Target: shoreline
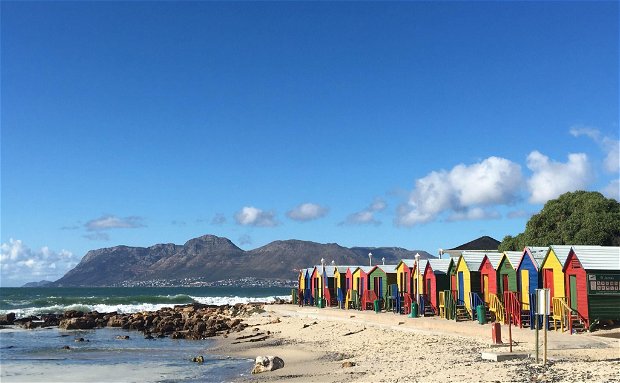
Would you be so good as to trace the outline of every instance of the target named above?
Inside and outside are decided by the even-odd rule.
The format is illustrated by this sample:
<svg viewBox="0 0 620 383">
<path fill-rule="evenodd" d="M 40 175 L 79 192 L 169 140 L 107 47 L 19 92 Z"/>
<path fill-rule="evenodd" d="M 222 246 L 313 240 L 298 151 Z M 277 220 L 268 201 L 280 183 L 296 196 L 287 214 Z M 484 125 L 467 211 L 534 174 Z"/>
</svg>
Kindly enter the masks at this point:
<svg viewBox="0 0 620 383">
<path fill-rule="evenodd" d="M 239 377 L 238 382 L 365 382 L 498 381 L 620 381 L 620 339 L 601 335 L 620 336 L 620 329 L 597 331 L 601 334 L 571 334 L 548 331 L 549 353 L 548 365 L 542 366 L 542 347 L 540 351 L 541 363 L 537 365 L 533 359 L 522 359 L 500 362 L 482 360 L 481 353 L 487 351 L 508 353 L 508 346 L 491 346 L 491 326 L 471 321 L 457 322 L 434 317 L 412 318 L 403 315 L 331 308 L 300 307 L 292 305 L 265 306 L 266 313 L 245 319 L 249 327 L 233 336 L 218 339 L 210 352 L 241 358 L 253 359 L 258 356 L 272 355 L 282 357 L 286 366 L 280 370 Z M 514 353 L 534 353 L 535 330 L 512 328 Z M 502 325 L 502 341 L 508 343 L 508 326 Z M 264 341 L 248 342 L 253 338 L 266 337 Z"/>
</svg>

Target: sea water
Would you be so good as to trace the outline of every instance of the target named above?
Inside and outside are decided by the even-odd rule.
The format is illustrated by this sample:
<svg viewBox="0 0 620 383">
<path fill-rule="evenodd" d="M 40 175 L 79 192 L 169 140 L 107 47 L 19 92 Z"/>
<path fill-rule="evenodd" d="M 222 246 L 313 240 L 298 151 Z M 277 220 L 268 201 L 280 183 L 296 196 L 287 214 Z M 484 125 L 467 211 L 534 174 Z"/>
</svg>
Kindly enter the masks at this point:
<svg viewBox="0 0 620 383">
<path fill-rule="evenodd" d="M 229 381 L 250 371 L 253 361 L 209 354 L 208 350 L 213 344 L 213 340 L 144 339 L 142 332 L 111 328 L 67 331 L 56 328 L 25 330 L 15 327 L 0 330 L 0 349 L 1 381 L 50 381 L 55 379 L 67 381 L 204 382 L 218 382 Z M 14 312 L 18 318 L 45 313 L 61 313 L 68 310 L 129 313 L 155 310 L 180 304 L 199 303 L 219 305 L 254 302 L 269 302 L 279 298 L 289 298 L 290 288 L 255 288 L 201 287 L 197 288 L 0 288 L 0 314 Z M 197 355 L 204 355 L 205 362 L 199 365 L 190 360 Z M 47 370 L 51 375 L 38 377 L 29 373 Z M 101 375 L 93 366 L 101 367 L 110 373 Z M 129 339 L 121 340 L 116 337 L 128 335 Z M 114 375 L 118 371 L 126 371 L 125 375 Z M 76 342 L 81 337 L 84 341 Z"/>
</svg>

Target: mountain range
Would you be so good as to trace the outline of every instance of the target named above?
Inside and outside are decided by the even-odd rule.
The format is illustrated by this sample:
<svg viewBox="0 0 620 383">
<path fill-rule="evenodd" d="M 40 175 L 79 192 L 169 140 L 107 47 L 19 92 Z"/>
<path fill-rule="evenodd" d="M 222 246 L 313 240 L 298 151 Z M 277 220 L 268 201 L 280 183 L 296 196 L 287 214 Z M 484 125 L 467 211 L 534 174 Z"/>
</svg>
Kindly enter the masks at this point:
<svg viewBox="0 0 620 383">
<path fill-rule="evenodd" d="M 188 241 L 184 245 L 168 244 L 158 244 L 147 248 L 141 247 L 118 246 L 88 251 L 79 264 L 50 285 L 57 286 L 110 286 L 134 282 L 158 280 L 181 280 L 185 278 L 199 278 L 203 281 L 218 281 L 230 279 L 249 278 L 292 280 L 297 278 L 297 271 L 320 263 L 323 258 L 328 265 L 333 261 L 339 265 L 367 265 L 369 261 L 368 253 L 373 253 L 373 264 L 380 264 L 385 257 L 385 264 L 397 264 L 401 259 L 414 258 L 416 253 L 420 253 L 422 259 L 435 258 L 424 250 L 411 250 L 395 247 L 357 247 L 347 248 L 334 243 L 324 244 L 314 242 L 297 240 L 279 240 L 249 251 L 245 251 L 233 244 L 229 239 L 212 235 L 205 235 Z"/>
</svg>

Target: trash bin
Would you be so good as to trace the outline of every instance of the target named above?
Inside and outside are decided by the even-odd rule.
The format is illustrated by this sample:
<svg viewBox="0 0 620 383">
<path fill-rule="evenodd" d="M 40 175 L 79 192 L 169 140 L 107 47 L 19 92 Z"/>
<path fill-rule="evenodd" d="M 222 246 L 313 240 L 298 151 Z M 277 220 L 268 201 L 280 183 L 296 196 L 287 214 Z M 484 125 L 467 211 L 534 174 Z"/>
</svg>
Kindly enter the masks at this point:
<svg viewBox="0 0 620 383">
<path fill-rule="evenodd" d="M 298 290 L 294 288 L 294 289 L 291 290 L 292 302 L 293 304 L 297 304 L 298 302 Z"/>
<path fill-rule="evenodd" d="M 486 313 L 485 306 L 483 305 L 480 305 L 476 306 L 476 313 L 479 324 L 483 325 L 484 324 L 486 323 Z"/>
<path fill-rule="evenodd" d="M 317 301 L 317 306 L 320 308 L 324 308 L 324 299 L 322 298 L 318 298 Z"/>
<path fill-rule="evenodd" d="M 411 312 L 410 317 L 414 318 L 417 317 L 418 317 L 418 306 L 417 302 L 412 302 L 411 307 Z"/>
<path fill-rule="evenodd" d="M 375 313 L 379 313 L 380 311 L 380 300 L 376 299 L 378 300 L 374 300 L 373 305 L 374 303 L 374 309 Z"/>
</svg>

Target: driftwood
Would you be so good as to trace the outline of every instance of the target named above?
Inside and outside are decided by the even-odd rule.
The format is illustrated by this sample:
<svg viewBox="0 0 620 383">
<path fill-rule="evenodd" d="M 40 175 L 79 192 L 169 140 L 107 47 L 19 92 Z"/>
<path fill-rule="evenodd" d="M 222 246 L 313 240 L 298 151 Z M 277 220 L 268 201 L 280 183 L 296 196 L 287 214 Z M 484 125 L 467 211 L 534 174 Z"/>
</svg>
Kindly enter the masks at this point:
<svg viewBox="0 0 620 383">
<path fill-rule="evenodd" d="M 318 323 L 316 321 L 310 324 L 305 324 L 304 323 L 303 328 L 311 327 L 309 326 L 314 325 Z"/>
<path fill-rule="evenodd" d="M 263 335 L 265 335 L 265 333 L 259 333 L 261 332 L 253 334 L 242 336 L 235 338 L 237 340 L 246 339 L 255 337 Z"/>
<path fill-rule="evenodd" d="M 347 336 L 359 333 L 365 330 L 367 328 L 363 328 L 363 329 L 356 331 L 346 333 L 342 336 Z"/>
<path fill-rule="evenodd" d="M 262 336 L 264 337 L 250 339 L 245 341 L 240 341 L 230 343 L 232 344 L 236 344 L 254 342 L 264 341 L 266 340 L 270 337 L 268 335 L 266 336 Z"/>
</svg>

